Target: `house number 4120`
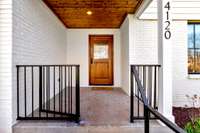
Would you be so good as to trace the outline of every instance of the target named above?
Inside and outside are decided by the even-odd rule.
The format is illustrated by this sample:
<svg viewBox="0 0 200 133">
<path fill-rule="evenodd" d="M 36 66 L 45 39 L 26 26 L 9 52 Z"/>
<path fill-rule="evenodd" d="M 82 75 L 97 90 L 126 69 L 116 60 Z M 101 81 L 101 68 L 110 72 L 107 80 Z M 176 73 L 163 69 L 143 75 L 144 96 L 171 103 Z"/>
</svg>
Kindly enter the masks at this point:
<svg viewBox="0 0 200 133">
<path fill-rule="evenodd" d="M 170 2 L 166 2 L 168 3 L 163 7 L 166 9 L 167 9 L 166 14 L 166 22 L 165 20 L 166 25 L 164 35 L 166 39 L 170 39 L 171 37 L 171 33 L 170 26 L 171 24 L 170 19 L 170 15 L 169 17 L 170 14 L 169 13 L 171 9 L 171 7 Z"/>
</svg>

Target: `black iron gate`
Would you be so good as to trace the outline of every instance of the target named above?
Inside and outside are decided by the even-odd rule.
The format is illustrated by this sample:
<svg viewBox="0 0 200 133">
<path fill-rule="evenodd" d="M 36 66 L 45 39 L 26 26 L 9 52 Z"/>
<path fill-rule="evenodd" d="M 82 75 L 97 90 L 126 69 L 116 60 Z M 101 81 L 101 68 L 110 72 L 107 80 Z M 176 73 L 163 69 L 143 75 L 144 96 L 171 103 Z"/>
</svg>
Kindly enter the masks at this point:
<svg viewBox="0 0 200 133">
<path fill-rule="evenodd" d="M 79 65 L 17 65 L 17 120 L 62 120 L 79 121 L 80 115 L 80 95 L 79 72 Z"/>
</svg>

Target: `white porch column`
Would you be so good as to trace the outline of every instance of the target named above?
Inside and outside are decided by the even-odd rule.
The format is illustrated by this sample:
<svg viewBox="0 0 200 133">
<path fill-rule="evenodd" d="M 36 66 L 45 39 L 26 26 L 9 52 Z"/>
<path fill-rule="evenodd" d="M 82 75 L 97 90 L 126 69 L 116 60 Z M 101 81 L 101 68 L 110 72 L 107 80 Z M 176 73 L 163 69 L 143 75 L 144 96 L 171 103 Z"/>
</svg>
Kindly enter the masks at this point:
<svg viewBox="0 0 200 133">
<path fill-rule="evenodd" d="M 157 0 L 158 20 L 158 60 L 160 65 L 161 63 L 161 68 L 159 74 L 159 99 L 158 108 L 159 112 L 172 121 L 174 121 L 174 118 L 172 114 L 172 45 L 171 36 L 174 35 L 170 32 L 172 32 L 172 9 L 171 4 L 172 6 L 172 0 Z"/>
</svg>

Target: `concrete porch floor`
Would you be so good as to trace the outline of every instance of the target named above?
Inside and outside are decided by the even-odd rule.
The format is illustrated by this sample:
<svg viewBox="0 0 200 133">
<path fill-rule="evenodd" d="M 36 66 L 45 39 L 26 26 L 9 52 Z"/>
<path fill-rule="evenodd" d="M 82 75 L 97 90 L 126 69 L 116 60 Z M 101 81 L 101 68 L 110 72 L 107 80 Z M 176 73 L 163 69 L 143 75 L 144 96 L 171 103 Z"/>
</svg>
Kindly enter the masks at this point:
<svg viewBox="0 0 200 133">
<path fill-rule="evenodd" d="M 80 97 L 81 105 L 81 120 L 80 124 L 75 123 L 71 122 L 55 121 L 21 121 L 17 123 L 17 124 L 13 126 L 13 132 L 16 133 L 143 133 L 144 121 L 135 121 L 135 123 L 130 123 L 129 116 L 130 115 L 129 110 L 129 96 L 124 93 L 120 88 L 115 88 L 112 90 L 94 90 L 90 88 L 81 88 L 81 94 L 80 92 L 81 98 Z M 166 127 L 161 126 L 157 121 L 151 121 L 150 125 L 152 133 L 161 133 L 159 132 L 167 133 L 172 132 Z"/>
</svg>

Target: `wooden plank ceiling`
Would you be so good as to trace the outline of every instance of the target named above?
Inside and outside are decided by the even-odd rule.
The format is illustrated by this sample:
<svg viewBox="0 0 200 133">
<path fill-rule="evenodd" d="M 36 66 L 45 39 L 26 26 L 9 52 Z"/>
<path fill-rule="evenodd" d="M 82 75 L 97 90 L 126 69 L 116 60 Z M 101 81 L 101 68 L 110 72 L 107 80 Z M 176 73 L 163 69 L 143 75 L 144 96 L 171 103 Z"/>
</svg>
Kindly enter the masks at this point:
<svg viewBox="0 0 200 133">
<path fill-rule="evenodd" d="M 128 13 L 129 13 L 133 14 L 140 5 L 142 1 L 143 0 L 43 0 L 47 5 L 58 17 L 65 25 L 68 28 L 119 28 Z M 92 14 L 93 15 L 88 15 L 87 12 L 91 10 Z"/>
</svg>

